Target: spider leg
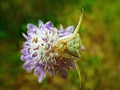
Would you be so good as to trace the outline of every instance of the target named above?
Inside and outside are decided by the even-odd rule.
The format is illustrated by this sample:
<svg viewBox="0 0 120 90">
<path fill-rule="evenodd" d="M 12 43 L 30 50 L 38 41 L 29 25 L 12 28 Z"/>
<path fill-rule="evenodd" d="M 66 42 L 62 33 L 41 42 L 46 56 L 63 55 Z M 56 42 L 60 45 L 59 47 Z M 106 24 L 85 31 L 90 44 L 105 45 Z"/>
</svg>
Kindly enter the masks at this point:
<svg viewBox="0 0 120 90">
<path fill-rule="evenodd" d="M 76 61 L 74 61 L 77 72 L 79 77 L 80 83 L 80 89 L 81 87 L 81 81 L 82 83 L 81 76 L 80 69 Z"/>
<path fill-rule="evenodd" d="M 82 21 L 83 13 L 84 9 L 82 8 L 80 17 L 79 18 L 78 24 L 73 34 L 70 34 L 66 36 L 59 39 L 59 41 L 62 41 L 67 42 L 73 39 L 74 37 L 75 39 L 75 35 L 76 36 L 78 32 Z"/>
</svg>

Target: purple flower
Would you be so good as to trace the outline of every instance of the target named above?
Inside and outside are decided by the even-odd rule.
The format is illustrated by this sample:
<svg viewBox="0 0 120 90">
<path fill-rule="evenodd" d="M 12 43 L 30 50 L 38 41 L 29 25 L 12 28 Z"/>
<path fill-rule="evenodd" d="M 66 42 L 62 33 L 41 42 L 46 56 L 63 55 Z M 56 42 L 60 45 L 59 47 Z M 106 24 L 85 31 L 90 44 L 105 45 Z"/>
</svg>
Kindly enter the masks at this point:
<svg viewBox="0 0 120 90">
<path fill-rule="evenodd" d="M 27 40 L 24 43 L 23 47 L 25 47 L 21 50 L 22 56 L 21 54 L 21 59 L 26 62 L 23 65 L 23 69 L 27 70 L 28 72 L 32 72 L 30 71 L 34 70 L 34 75 L 38 77 L 38 82 L 42 82 L 42 81 L 46 76 L 46 71 L 48 70 L 51 76 L 54 76 L 57 72 L 64 78 L 68 77 L 67 76 L 67 69 L 71 68 L 75 69 L 75 67 L 73 61 L 68 58 L 65 58 L 59 55 L 61 54 L 54 48 L 59 48 L 57 46 L 60 37 L 62 37 L 69 34 L 73 32 L 74 27 L 72 26 L 70 26 L 64 30 L 62 26 L 61 27 L 59 33 L 58 31 L 50 21 L 45 24 L 41 21 L 39 21 L 39 27 L 38 27 L 33 24 L 28 24 L 27 26 L 28 32 L 27 30 L 27 35 L 23 33 L 23 37 Z"/>
<path fill-rule="evenodd" d="M 42 81 L 46 76 L 46 71 L 48 71 L 51 76 L 53 76 L 57 73 L 59 73 L 63 78 L 67 78 L 67 70 L 71 68 L 75 70 L 76 69 L 76 65 L 75 67 L 74 62 L 71 57 L 76 57 L 69 53 L 70 51 L 71 53 L 73 49 L 75 53 L 79 55 L 78 49 L 80 45 L 81 45 L 82 51 L 84 48 L 82 45 L 81 40 L 75 38 L 77 37 L 79 38 L 78 32 L 80 25 L 82 16 L 81 16 L 77 26 L 75 30 L 74 31 L 74 26 L 69 26 L 65 29 L 64 30 L 61 24 L 60 29 L 61 30 L 57 30 L 52 23 L 53 22 L 48 21 L 48 22 L 44 24 L 40 19 L 38 27 L 36 25 L 29 23 L 27 26 L 27 30 L 28 28 L 27 34 L 22 34 L 23 36 L 26 40 L 23 45 L 23 49 L 21 51 L 22 55 L 21 56 L 21 60 L 23 60 L 25 62 L 22 67 L 29 72 L 34 72 L 34 75 L 38 77 L 38 82 L 42 82 Z M 66 53 L 69 54 L 69 56 L 66 56 Z M 74 46 L 77 46 L 78 48 L 74 48 Z"/>
</svg>

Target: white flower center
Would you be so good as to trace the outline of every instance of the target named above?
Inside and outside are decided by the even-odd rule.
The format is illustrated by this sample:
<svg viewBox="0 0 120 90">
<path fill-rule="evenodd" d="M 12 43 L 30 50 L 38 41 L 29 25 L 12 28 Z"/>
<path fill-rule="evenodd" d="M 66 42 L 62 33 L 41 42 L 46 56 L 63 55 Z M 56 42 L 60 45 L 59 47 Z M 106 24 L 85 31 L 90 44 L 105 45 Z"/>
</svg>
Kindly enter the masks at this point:
<svg viewBox="0 0 120 90">
<path fill-rule="evenodd" d="M 38 63 L 49 62 L 54 62 L 55 60 L 56 55 L 58 54 L 52 51 L 52 46 L 53 48 L 58 41 L 58 36 L 57 29 L 55 28 L 51 28 L 50 30 L 46 29 L 39 28 L 36 30 L 36 34 L 29 35 L 31 36 L 31 38 L 28 42 L 30 43 L 30 50 L 29 50 L 32 56 L 33 58 L 34 56 L 34 60 L 40 62 Z"/>
</svg>

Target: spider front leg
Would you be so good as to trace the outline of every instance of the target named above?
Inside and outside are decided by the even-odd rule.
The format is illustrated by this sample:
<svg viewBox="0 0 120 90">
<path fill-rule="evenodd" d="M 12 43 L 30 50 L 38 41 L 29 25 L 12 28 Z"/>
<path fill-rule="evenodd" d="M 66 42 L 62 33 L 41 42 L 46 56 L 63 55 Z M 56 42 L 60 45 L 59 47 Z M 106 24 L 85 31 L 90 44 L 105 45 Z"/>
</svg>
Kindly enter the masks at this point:
<svg viewBox="0 0 120 90">
<path fill-rule="evenodd" d="M 68 35 L 59 39 L 59 43 L 60 42 L 62 41 L 67 42 L 71 40 L 76 37 L 76 36 L 78 32 L 82 21 L 83 13 L 84 9 L 82 9 L 81 12 L 81 14 L 79 18 L 78 24 L 75 30 L 74 29 L 74 33 Z"/>
</svg>

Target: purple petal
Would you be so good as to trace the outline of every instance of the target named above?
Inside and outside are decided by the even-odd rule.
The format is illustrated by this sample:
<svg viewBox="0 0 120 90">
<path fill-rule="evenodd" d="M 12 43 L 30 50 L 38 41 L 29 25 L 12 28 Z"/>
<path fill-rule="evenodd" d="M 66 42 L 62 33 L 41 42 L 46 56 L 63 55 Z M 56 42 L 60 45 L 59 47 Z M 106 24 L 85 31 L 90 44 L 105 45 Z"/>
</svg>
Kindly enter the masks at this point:
<svg viewBox="0 0 120 90">
<path fill-rule="evenodd" d="M 27 27 L 28 31 L 27 32 L 28 36 L 32 36 L 30 35 L 36 33 L 37 28 L 38 30 L 37 26 L 36 26 L 33 24 L 28 24 Z"/>
<path fill-rule="evenodd" d="M 66 70 L 64 69 L 59 69 L 58 71 L 59 73 L 64 79 L 67 78 L 68 75 Z"/>
<path fill-rule="evenodd" d="M 21 53 L 25 56 L 29 54 L 28 50 L 29 49 L 25 48 L 21 50 Z"/>
<path fill-rule="evenodd" d="M 84 45 L 82 45 L 81 48 L 82 51 L 86 50 L 85 49 Z"/>
<path fill-rule="evenodd" d="M 31 42 L 27 41 L 25 42 L 24 43 L 24 48 L 26 48 L 30 47 L 30 43 Z"/>
<path fill-rule="evenodd" d="M 34 75 L 37 76 L 38 76 L 44 72 L 45 72 L 44 67 L 40 65 L 38 67 L 37 65 L 35 69 L 34 70 Z"/>
<path fill-rule="evenodd" d="M 38 82 L 42 82 L 42 81 L 46 76 L 45 70 L 44 69 L 42 65 L 37 66 L 34 70 L 34 75 L 37 76 L 38 76 Z"/>
<path fill-rule="evenodd" d="M 53 28 L 53 26 L 52 22 L 48 21 L 50 22 L 48 22 L 45 24 L 47 29 Z"/>
<path fill-rule="evenodd" d="M 74 26 L 71 26 L 67 27 L 64 31 L 62 26 L 60 26 L 60 28 L 59 33 L 63 33 L 67 32 L 72 33 L 74 29 Z"/>
<path fill-rule="evenodd" d="M 28 40 L 28 36 L 26 34 L 22 33 L 23 37 L 27 40 Z"/>
<path fill-rule="evenodd" d="M 61 37 L 71 34 L 68 32 L 64 32 L 66 33 L 61 33 L 60 32 L 59 37 Z"/>
<path fill-rule="evenodd" d="M 64 33 L 65 31 L 62 25 L 60 25 L 60 28 L 59 33 Z"/>
<path fill-rule="evenodd" d="M 30 55 L 24 56 L 25 61 L 26 60 L 32 60 L 33 59 L 32 55 L 28 54 Z"/>
<path fill-rule="evenodd" d="M 22 61 L 25 61 L 25 56 L 24 55 L 20 55 L 22 56 L 20 57 Z"/>
<path fill-rule="evenodd" d="M 74 26 L 71 26 L 67 27 L 64 31 L 63 28 L 64 27 L 60 26 L 59 35 L 59 37 L 62 37 L 68 35 L 72 33 L 74 29 Z"/>
<path fill-rule="evenodd" d="M 40 84 L 46 76 L 46 73 L 44 72 L 42 72 L 40 76 L 39 74 L 38 81 Z"/>
<path fill-rule="evenodd" d="M 55 74 L 55 70 L 50 69 L 49 72 L 51 76 L 54 76 Z"/>
<path fill-rule="evenodd" d="M 32 30 L 38 27 L 33 24 L 29 23 L 28 25 L 27 23 L 27 28 L 28 30 Z"/>
<path fill-rule="evenodd" d="M 44 26 L 44 24 L 40 19 L 39 21 L 39 28 L 43 26 Z"/>
<path fill-rule="evenodd" d="M 22 65 L 23 69 L 25 69 L 29 72 L 33 71 L 32 70 L 35 66 L 35 62 L 33 61 L 27 60 L 23 65 L 23 67 Z"/>
<path fill-rule="evenodd" d="M 73 25 L 68 27 L 64 30 L 67 32 L 68 32 L 72 33 L 74 29 L 74 26 Z"/>
</svg>

